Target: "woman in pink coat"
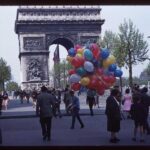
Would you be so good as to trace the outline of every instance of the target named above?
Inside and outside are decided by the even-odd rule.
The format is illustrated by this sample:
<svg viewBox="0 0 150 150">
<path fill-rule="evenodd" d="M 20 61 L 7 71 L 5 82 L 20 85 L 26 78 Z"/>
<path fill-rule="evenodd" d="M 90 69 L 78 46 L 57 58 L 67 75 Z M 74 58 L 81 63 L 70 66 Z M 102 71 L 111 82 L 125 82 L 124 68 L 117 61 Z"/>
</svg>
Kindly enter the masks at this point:
<svg viewBox="0 0 150 150">
<path fill-rule="evenodd" d="M 128 87 L 125 91 L 125 95 L 123 97 L 123 102 L 124 102 L 123 106 L 123 110 L 127 113 L 127 117 L 128 119 L 131 118 L 130 115 L 130 110 L 132 102 L 132 97 L 130 93 L 130 89 Z"/>
</svg>

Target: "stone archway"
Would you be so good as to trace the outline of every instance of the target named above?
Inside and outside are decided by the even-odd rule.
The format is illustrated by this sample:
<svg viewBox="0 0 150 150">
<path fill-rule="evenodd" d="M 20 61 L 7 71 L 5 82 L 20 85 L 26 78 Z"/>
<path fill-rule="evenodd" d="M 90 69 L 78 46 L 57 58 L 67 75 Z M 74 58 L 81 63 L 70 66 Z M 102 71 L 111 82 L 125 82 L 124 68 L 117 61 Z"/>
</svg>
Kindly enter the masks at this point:
<svg viewBox="0 0 150 150">
<path fill-rule="evenodd" d="M 80 44 L 83 45 L 88 42 L 96 42 L 100 35 L 101 31 L 101 27 L 105 20 L 102 20 L 100 15 L 101 9 L 99 6 L 43 6 L 23 6 L 18 8 L 16 20 L 15 25 L 15 31 L 18 35 L 19 43 L 19 55 L 21 70 L 21 77 L 22 89 L 27 88 L 32 88 L 41 86 L 42 84 L 49 85 L 49 69 L 48 65 L 49 53 L 49 46 L 53 44 L 59 44 L 63 45 L 67 50 L 76 44 Z"/>
</svg>

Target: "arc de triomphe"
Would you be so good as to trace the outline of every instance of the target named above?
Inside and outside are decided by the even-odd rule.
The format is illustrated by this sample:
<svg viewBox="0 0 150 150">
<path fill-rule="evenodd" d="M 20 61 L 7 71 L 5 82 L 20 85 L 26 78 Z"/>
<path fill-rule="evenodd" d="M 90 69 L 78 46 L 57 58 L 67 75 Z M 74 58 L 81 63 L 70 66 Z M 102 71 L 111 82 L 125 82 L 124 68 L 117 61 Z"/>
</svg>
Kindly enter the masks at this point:
<svg viewBox="0 0 150 150">
<path fill-rule="evenodd" d="M 101 10 L 100 6 L 20 6 L 17 10 L 17 15 L 15 25 L 15 31 L 18 35 L 19 45 L 19 56 L 21 68 L 21 85 L 22 89 L 28 88 L 32 88 L 43 85 L 49 85 L 49 68 L 48 64 L 49 60 L 49 46 L 53 44 L 59 44 L 64 46 L 67 50 L 77 44 L 85 45 L 88 42 L 96 42 L 100 35 L 101 31 L 101 27 L 105 21 L 101 19 L 100 14 Z"/>
</svg>

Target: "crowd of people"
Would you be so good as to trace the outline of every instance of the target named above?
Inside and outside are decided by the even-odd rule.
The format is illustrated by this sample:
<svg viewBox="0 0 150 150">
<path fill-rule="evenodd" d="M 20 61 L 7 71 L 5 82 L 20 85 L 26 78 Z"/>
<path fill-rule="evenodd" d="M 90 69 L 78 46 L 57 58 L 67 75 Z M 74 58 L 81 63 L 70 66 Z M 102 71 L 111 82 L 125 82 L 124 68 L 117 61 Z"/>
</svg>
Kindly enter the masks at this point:
<svg viewBox="0 0 150 150">
<path fill-rule="evenodd" d="M 150 102 L 150 96 L 147 95 L 148 89 L 147 87 L 140 89 L 136 83 L 132 89 L 128 88 L 125 89 L 125 93 L 123 94 L 119 91 L 119 86 L 115 86 L 110 90 L 110 94 L 106 100 L 106 106 L 105 113 L 107 117 L 107 129 L 110 133 L 110 143 L 116 143 L 121 140 L 117 137 L 117 132 L 119 132 L 121 127 L 120 122 L 122 118 L 121 114 L 123 109 L 123 113 L 127 119 L 132 119 L 134 124 L 133 135 L 132 140 L 136 142 L 138 131 L 140 135 L 140 141 L 144 143 L 144 137 L 146 134 L 150 134 L 150 128 L 148 123 L 148 119 Z M 63 93 L 63 101 L 65 105 L 66 114 L 72 116 L 72 120 L 71 124 L 70 129 L 75 129 L 75 123 L 76 119 L 79 121 L 81 128 L 84 128 L 85 126 L 79 114 L 80 108 L 80 104 L 79 97 L 67 86 L 64 90 L 51 88 L 50 89 L 42 85 L 41 90 L 35 90 L 35 89 L 31 92 L 21 91 L 17 91 L 14 94 L 14 98 L 19 97 L 21 105 L 24 101 L 25 98 L 28 104 L 31 97 L 33 102 L 33 107 L 36 108 L 36 115 L 39 116 L 41 125 L 42 131 L 43 140 L 51 141 L 51 132 L 52 116 L 61 118 L 62 114 L 60 108 L 61 101 Z M 86 92 L 86 104 L 89 105 L 89 111 L 90 115 L 93 116 L 94 114 L 93 110 L 93 106 L 97 104 L 99 108 L 99 96 L 97 95 L 95 90 L 88 89 Z M 7 109 L 7 104 L 9 100 L 7 92 L 3 92 L 0 96 L 0 106 L 5 106 L 5 109 Z"/>
<path fill-rule="evenodd" d="M 133 136 L 132 140 L 135 141 L 137 140 L 137 135 L 139 130 L 140 138 L 140 142 L 144 142 L 145 141 L 145 137 L 146 133 L 148 136 L 150 133 L 150 128 L 148 123 L 148 119 L 150 102 L 150 96 L 148 96 L 147 91 L 148 93 L 148 89 L 147 87 L 143 87 L 141 90 L 138 85 L 135 84 L 130 93 L 130 89 L 128 87 L 125 91 L 125 94 L 122 96 L 120 96 L 120 92 L 119 90 L 115 88 L 111 90 L 111 93 L 109 97 L 107 98 L 106 103 L 106 109 L 105 113 L 107 116 L 107 130 L 111 133 L 110 140 L 111 143 L 116 143 L 120 141 L 120 140 L 116 135 L 116 133 L 120 131 L 120 122 L 122 117 L 121 116 L 121 105 L 122 103 L 123 111 L 127 114 L 126 117 L 128 119 L 132 119 L 134 123 Z"/>
</svg>

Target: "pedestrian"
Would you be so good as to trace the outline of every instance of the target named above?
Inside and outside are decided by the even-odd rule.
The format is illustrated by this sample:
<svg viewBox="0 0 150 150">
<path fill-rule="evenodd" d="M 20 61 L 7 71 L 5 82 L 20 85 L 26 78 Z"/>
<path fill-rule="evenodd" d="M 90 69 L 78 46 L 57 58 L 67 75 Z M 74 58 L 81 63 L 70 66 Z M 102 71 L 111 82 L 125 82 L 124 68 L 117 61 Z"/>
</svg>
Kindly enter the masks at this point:
<svg viewBox="0 0 150 150">
<path fill-rule="evenodd" d="M 134 135 L 132 139 L 134 141 L 136 141 L 137 137 L 137 132 L 139 128 L 140 136 L 140 142 L 144 142 L 144 128 L 146 120 L 146 112 L 147 114 L 144 104 L 142 103 L 142 99 L 140 98 L 142 98 L 140 93 L 136 93 L 138 94 L 134 94 L 133 99 L 133 104 L 131 105 L 131 109 L 130 111 L 131 117 L 134 121 L 134 126 L 135 124 L 134 131 Z"/>
<path fill-rule="evenodd" d="M 60 95 L 57 95 L 61 93 L 58 93 L 57 94 L 55 93 L 59 91 L 57 91 L 54 89 L 53 88 L 52 93 L 54 101 L 53 109 L 53 113 L 56 119 L 57 117 L 57 112 L 60 119 L 62 117 L 60 109 L 60 104 L 61 102 Z"/>
<path fill-rule="evenodd" d="M 8 104 L 9 99 L 8 94 L 5 90 L 3 93 L 3 104 L 4 110 L 7 110 Z"/>
<path fill-rule="evenodd" d="M 36 105 L 38 93 L 37 93 L 36 89 L 33 89 L 33 91 L 31 95 L 33 103 L 33 108 L 36 108 Z"/>
<path fill-rule="evenodd" d="M 81 126 L 81 128 L 84 128 L 84 125 L 80 117 L 79 113 L 80 107 L 79 98 L 78 97 L 74 95 L 74 91 L 70 91 L 71 99 L 72 101 L 70 106 L 72 107 L 70 107 L 72 118 L 71 130 L 72 128 L 73 130 L 75 126 L 75 122 L 76 118 L 77 118 Z"/>
<path fill-rule="evenodd" d="M 106 108 L 105 113 L 107 117 L 107 131 L 111 132 L 110 137 L 110 142 L 112 143 L 116 143 L 120 141 L 121 140 L 117 138 L 116 133 L 120 131 L 120 124 L 121 116 L 119 104 L 120 96 L 120 91 L 117 89 L 112 89 L 111 92 L 110 96 L 107 98 L 106 103 Z"/>
<path fill-rule="evenodd" d="M 91 116 L 93 116 L 94 115 L 93 110 L 93 106 L 96 105 L 95 99 L 96 91 L 91 89 L 88 89 L 87 93 L 87 97 L 86 102 L 89 106 Z"/>
<path fill-rule="evenodd" d="M 97 105 L 99 109 L 100 108 L 99 101 L 99 96 L 97 92 L 96 94 L 95 98 L 96 102 Z"/>
<path fill-rule="evenodd" d="M 0 116 L 2 114 L 2 110 L 3 98 L 2 94 L 0 92 Z"/>
<path fill-rule="evenodd" d="M 150 129 L 148 121 L 149 112 L 150 100 L 150 96 L 146 93 L 148 92 L 148 88 L 146 87 L 144 87 L 141 91 L 141 101 L 144 106 L 146 110 L 146 121 L 144 129 L 146 130 L 148 135 L 150 135 Z"/>
<path fill-rule="evenodd" d="M 64 93 L 64 100 L 63 100 L 65 104 L 65 109 L 67 114 L 69 114 L 68 109 L 67 109 L 71 101 L 70 98 L 70 92 L 68 88 L 69 87 L 66 87 Z"/>
<path fill-rule="evenodd" d="M 37 98 L 36 113 L 40 118 L 40 122 L 42 130 L 43 139 L 45 142 L 46 138 L 49 142 L 51 139 L 51 126 L 53 113 L 52 112 L 53 100 L 53 96 L 51 94 L 47 93 L 47 88 L 44 86 L 41 87 L 41 92 L 38 96 Z"/>
<path fill-rule="evenodd" d="M 130 110 L 132 102 L 132 95 L 130 94 L 130 90 L 128 87 L 125 91 L 125 95 L 123 97 L 123 101 L 122 99 L 123 105 L 123 111 L 125 111 L 127 115 L 126 114 L 128 120 L 129 119 L 131 118 L 130 114 Z"/>
</svg>

